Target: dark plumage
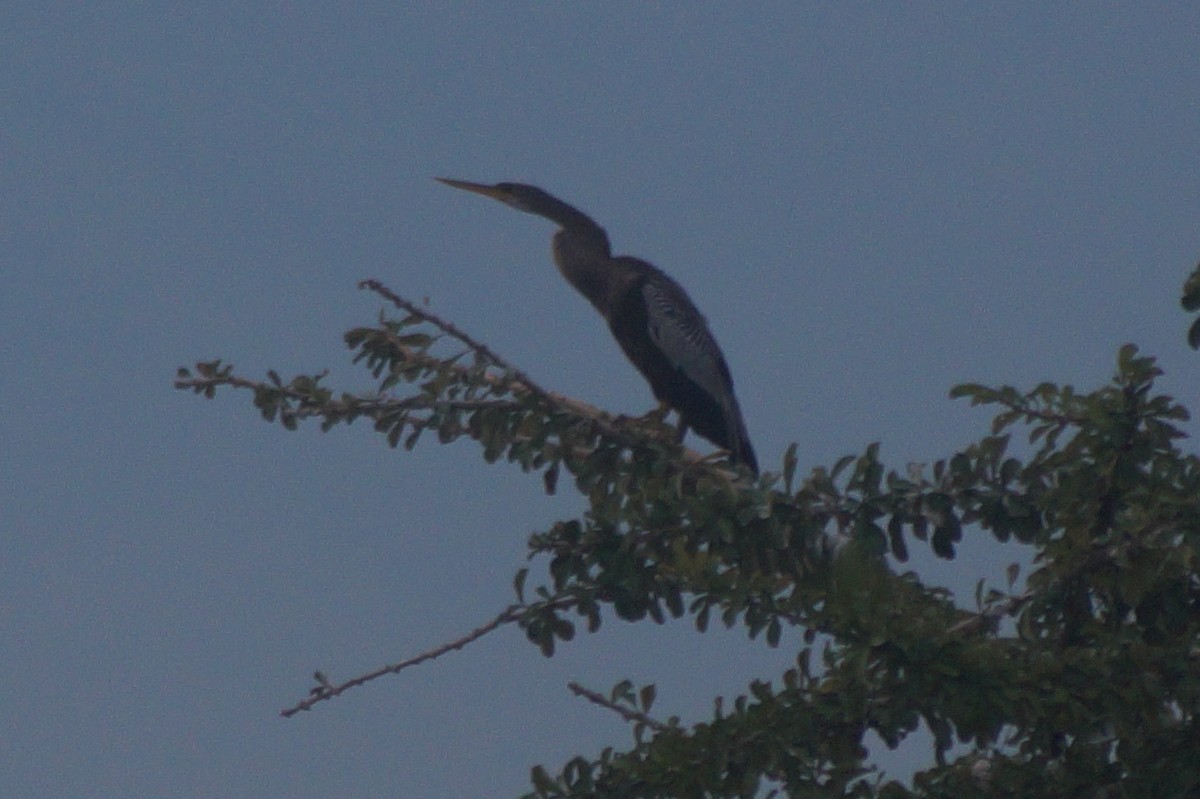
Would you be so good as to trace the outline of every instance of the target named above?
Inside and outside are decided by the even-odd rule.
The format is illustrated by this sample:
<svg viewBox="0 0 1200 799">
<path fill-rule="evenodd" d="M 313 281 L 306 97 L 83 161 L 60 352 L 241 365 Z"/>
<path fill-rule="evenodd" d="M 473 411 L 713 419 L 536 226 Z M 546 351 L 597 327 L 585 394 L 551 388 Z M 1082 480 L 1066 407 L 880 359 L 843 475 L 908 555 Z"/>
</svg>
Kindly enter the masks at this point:
<svg viewBox="0 0 1200 799">
<path fill-rule="evenodd" d="M 516 183 L 482 184 L 439 178 L 445 184 L 495 198 L 517 209 L 548 218 L 561 226 L 553 238 L 553 255 L 560 272 L 603 315 L 621 348 L 649 383 L 657 400 L 680 413 L 682 436 L 689 427 L 713 443 L 729 451 L 732 459 L 758 473 L 757 461 L 737 402 L 728 366 L 701 313 L 676 281 L 649 263 L 629 256 L 613 257 L 606 232 L 587 215 L 535 186 Z"/>
</svg>

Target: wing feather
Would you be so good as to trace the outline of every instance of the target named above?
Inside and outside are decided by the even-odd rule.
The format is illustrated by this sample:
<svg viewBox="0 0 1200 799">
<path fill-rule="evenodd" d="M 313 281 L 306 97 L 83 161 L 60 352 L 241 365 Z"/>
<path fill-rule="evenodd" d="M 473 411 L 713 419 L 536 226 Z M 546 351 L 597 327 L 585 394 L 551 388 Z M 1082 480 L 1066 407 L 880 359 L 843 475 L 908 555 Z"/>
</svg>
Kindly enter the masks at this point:
<svg viewBox="0 0 1200 799">
<path fill-rule="evenodd" d="M 660 279 L 646 281 L 642 288 L 647 310 L 647 322 L 651 339 L 672 365 L 714 398 L 719 398 L 731 393 L 732 380 L 722 353 L 708 329 L 704 318 L 678 286 Z"/>
<path fill-rule="evenodd" d="M 730 451 L 733 457 L 757 472 L 757 461 L 734 393 L 732 379 L 725 359 L 704 318 L 679 284 L 647 262 L 626 255 L 611 260 L 610 266 L 625 276 L 624 285 L 604 307 L 613 334 L 631 361 L 646 378 L 657 398 L 677 411 L 683 424 L 717 445 Z"/>
</svg>

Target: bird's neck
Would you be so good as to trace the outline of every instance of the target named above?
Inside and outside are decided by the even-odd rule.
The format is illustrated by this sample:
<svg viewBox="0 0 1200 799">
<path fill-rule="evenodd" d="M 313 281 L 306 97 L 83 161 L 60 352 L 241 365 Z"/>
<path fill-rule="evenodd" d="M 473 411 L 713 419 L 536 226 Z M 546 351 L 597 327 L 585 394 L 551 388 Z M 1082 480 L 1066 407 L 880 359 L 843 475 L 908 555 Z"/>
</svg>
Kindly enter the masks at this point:
<svg viewBox="0 0 1200 799">
<path fill-rule="evenodd" d="M 613 306 L 614 300 L 628 287 L 625 272 L 614 265 L 607 236 L 604 230 L 597 225 L 586 228 L 562 229 L 556 233 L 553 240 L 553 256 L 560 273 L 602 313 L 606 316 Z"/>
<path fill-rule="evenodd" d="M 587 223 L 568 225 L 562 225 L 554 237 L 554 244 L 556 252 L 560 251 L 573 254 L 586 254 L 601 258 L 611 258 L 610 244 L 606 231 L 581 213 L 580 217 Z"/>
<path fill-rule="evenodd" d="M 536 206 L 526 210 L 551 220 L 559 225 L 564 230 L 580 233 L 591 231 L 603 238 L 605 246 L 607 246 L 607 237 L 603 229 L 589 215 L 549 194 L 543 194 Z"/>
</svg>

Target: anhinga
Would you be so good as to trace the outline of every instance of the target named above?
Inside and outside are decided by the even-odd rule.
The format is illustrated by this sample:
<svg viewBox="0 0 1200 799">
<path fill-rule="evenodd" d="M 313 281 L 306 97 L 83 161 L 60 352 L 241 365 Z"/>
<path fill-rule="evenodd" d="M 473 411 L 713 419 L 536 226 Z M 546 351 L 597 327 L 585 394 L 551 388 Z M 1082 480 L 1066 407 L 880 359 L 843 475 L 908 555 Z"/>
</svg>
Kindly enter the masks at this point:
<svg viewBox="0 0 1200 799">
<path fill-rule="evenodd" d="M 729 452 L 733 461 L 746 465 L 757 474 L 758 466 L 734 392 L 729 368 L 703 317 L 680 285 L 656 267 L 635 257 L 612 256 L 607 232 L 584 213 L 535 186 L 508 182 L 489 185 L 439 178 L 445 184 L 497 199 L 516 209 L 548 218 L 561 226 L 553 238 L 553 256 L 560 272 L 603 315 L 622 350 L 646 379 L 659 402 L 679 413 L 681 439 L 688 427 Z"/>
</svg>

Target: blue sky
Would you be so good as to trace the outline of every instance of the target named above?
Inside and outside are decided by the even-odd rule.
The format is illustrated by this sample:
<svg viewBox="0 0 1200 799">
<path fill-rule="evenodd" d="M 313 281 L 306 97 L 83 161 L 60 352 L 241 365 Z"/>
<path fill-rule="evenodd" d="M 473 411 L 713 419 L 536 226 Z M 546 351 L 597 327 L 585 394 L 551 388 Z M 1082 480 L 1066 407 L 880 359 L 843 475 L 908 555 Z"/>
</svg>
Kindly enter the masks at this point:
<svg viewBox="0 0 1200 799">
<path fill-rule="evenodd" d="M 726 351 L 761 462 L 771 470 L 793 440 L 807 468 L 878 441 L 892 466 L 944 457 L 986 431 L 987 415 L 945 397 L 955 382 L 1101 384 L 1127 340 L 1162 359 L 1162 389 L 1193 407 L 1200 392 L 1200 360 L 1185 347 L 1178 289 L 1200 255 L 1200 9 L 1192 4 L 761 4 L 751 5 L 401 4 L 92 4 L 76 7 L 16 2 L 0 10 L 0 249 L 3 412 L 0 419 L 0 624 L 7 682 L 0 699 L 0 795 L 201 797 L 505 796 L 525 791 L 529 767 L 630 740 L 621 720 L 569 695 L 569 679 L 603 691 L 619 680 L 657 681 L 661 713 L 705 719 L 713 698 L 784 670 L 792 655 L 730 632 L 612 621 L 545 660 L 515 629 L 286 721 L 277 712 L 302 696 L 316 667 L 338 680 L 455 638 L 506 605 L 528 534 L 582 508 L 569 486 L 547 499 L 538 479 L 483 462 L 470 443 L 392 452 L 367 427 L 292 433 L 262 423 L 244 395 L 207 402 L 171 389 L 175 367 L 222 356 L 247 374 L 329 371 L 339 388 L 368 389 L 368 376 L 350 364 L 340 333 L 375 319 L 381 304 L 354 284 L 374 276 L 459 323 L 547 386 L 621 413 L 643 413 L 652 398 L 591 309 L 557 276 L 549 257 L 550 224 L 435 183 L 432 176 L 534 182 L 596 216 L 620 251 L 652 260 L 686 286 Z M 921 573 L 961 591 L 1020 556 L 974 535 L 950 565 L 914 556 Z M 878 761 L 900 775 L 927 760 L 919 742 Z"/>
</svg>

